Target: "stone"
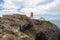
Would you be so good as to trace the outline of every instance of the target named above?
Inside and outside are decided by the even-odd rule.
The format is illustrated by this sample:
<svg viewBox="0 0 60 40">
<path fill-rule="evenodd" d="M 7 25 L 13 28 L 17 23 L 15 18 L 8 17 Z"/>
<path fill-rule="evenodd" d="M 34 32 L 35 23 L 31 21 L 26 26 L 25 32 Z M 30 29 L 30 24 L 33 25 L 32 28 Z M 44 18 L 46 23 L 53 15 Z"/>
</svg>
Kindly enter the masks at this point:
<svg viewBox="0 0 60 40">
<path fill-rule="evenodd" d="M 26 38 L 26 40 L 28 40 L 28 37 L 30 40 L 60 40 L 60 29 L 54 24 L 49 21 L 47 21 L 45 20 L 45 21 L 40 21 L 36 19 L 31 19 L 25 15 L 20 15 L 20 14 L 13 14 L 13 15 L 4 15 L 3 17 L 0 18 L 0 31 L 1 33 L 0 36 L 2 37 L 0 40 L 4 39 L 4 40 L 6 39 L 9 40 L 11 38 L 11 40 L 14 39 L 14 40 L 22 40 Z M 8 33 L 8 36 L 7 36 Z M 3 37 L 2 36 L 3 36 Z M 27 37 L 27 38 L 26 37 Z"/>
</svg>

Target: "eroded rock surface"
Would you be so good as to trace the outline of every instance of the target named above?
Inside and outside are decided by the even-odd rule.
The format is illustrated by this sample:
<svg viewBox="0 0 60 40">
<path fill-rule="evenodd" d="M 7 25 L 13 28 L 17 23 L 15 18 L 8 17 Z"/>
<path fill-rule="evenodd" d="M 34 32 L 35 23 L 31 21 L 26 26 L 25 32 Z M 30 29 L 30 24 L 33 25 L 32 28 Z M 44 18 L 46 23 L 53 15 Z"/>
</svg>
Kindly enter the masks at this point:
<svg viewBox="0 0 60 40">
<path fill-rule="evenodd" d="M 3 15 L 3 17 L 0 17 L 0 40 L 60 40 L 60 29 L 54 24 L 48 21 L 40 21 L 35 19 L 31 19 L 25 15 L 15 14 L 11 15 Z"/>
</svg>

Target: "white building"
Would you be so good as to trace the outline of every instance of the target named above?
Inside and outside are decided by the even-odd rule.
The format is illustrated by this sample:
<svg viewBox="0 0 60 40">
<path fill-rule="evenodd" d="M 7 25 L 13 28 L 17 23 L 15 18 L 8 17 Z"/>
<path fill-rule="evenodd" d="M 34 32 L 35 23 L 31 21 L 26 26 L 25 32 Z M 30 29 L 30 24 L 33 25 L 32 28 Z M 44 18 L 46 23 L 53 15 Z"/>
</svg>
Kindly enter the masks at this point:
<svg viewBox="0 0 60 40">
<path fill-rule="evenodd" d="M 41 16 L 40 21 L 45 21 L 45 19 L 46 18 L 42 17 Z"/>
</svg>

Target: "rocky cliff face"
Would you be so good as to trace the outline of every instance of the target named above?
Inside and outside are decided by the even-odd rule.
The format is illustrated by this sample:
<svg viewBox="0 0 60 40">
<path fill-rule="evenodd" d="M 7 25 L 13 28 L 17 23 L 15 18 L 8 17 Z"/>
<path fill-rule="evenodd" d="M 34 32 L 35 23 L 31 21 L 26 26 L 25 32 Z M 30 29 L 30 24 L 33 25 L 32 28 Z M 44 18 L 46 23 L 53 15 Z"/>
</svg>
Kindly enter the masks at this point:
<svg viewBox="0 0 60 40">
<path fill-rule="evenodd" d="M 0 17 L 0 40 L 59 40 L 60 36 L 60 31 L 58 27 L 54 24 L 48 21 L 40 21 L 35 19 L 31 19 L 25 15 L 15 14 L 11 15 L 3 15 L 3 17 Z"/>
</svg>

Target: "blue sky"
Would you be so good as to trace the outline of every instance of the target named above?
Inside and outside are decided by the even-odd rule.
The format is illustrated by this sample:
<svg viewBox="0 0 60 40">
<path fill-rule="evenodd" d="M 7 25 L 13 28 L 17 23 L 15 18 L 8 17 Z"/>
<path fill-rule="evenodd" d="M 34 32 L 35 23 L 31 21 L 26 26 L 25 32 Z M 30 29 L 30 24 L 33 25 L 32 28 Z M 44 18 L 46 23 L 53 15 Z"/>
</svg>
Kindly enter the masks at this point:
<svg viewBox="0 0 60 40">
<path fill-rule="evenodd" d="M 3 0 L 0 0 L 0 4 L 3 3 Z"/>
<path fill-rule="evenodd" d="M 10 14 L 17 14 L 15 13 L 23 14 L 27 14 L 25 15 L 30 16 L 30 15 L 31 10 L 34 14 L 34 18 L 40 19 L 38 18 L 43 17 L 47 20 L 60 20 L 60 0 L 0 0 L 0 17 L 1 15 Z"/>
</svg>

